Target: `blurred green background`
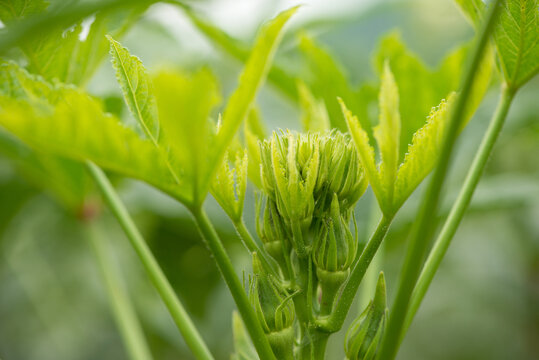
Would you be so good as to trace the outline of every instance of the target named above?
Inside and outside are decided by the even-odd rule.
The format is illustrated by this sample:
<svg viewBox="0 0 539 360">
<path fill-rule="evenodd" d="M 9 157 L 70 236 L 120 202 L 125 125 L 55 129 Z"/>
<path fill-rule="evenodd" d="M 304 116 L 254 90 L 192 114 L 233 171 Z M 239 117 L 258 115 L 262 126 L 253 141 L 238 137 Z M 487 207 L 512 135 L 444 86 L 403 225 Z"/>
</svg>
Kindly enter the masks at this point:
<svg viewBox="0 0 539 360">
<path fill-rule="evenodd" d="M 521 90 L 509 113 L 508 120 L 469 210 L 401 348 L 398 359 L 490 359 L 538 359 L 539 348 L 539 82 L 537 78 Z M 58 205 L 49 194 L 22 176 L 18 168 L 0 152 L 0 358 L 4 360 L 44 360 L 123 359 L 127 357 L 107 303 L 107 298 L 88 239 L 87 230 L 75 216 Z M 297 33 L 303 30 L 323 44 L 343 65 L 351 82 L 357 85 L 375 78 L 371 57 L 381 36 L 397 29 L 407 46 L 433 68 L 444 55 L 474 35 L 452 0 L 430 0 L 402 1 L 305 0 L 298 16 L 294 18 L 277 55 L 277 62 L 293 72 L 303 72 L 297 48 Z M 121 195 L 175 289 L 217 358 L 228 359 L 232 350 L 231 315 L 234 304 L 184 207 L 143 183 L 116 178 Z M 225 95 L 233 89 L 242 65 L 218 49 L 196 29 L 182 11 L 169 5 L 155 4 L 132 27 L 121 42 L 151 70 L 168 64 L 191 69 L 206 64 L 218 75 Z M 105 211 L 97 225 L 100 236 L 105 238 L 127 285 L 156 359 L 193 359 L 115 220 Z M 196 11 L 233 36 L 250 43 L 260 24 L 298 1 L 246 0 L 193 1 Z M 404 255 L 407 235 L 415 214 L 419 189 L 400 212 L 360 294 L 352 312 L 356 315 L 373 292 L 373 274 L 382 269 L 386 272 L 390 304 Z M 460 139 L 445 197 L 447 211 L 458 190 L 497 101 L 498 88 L 494 85 Z M 299 110 L 269 84 L 257 98 L 268 129 L 285 128 L 300 129 Z M 249 273 L 250 261 L 226 216 L 212 199 L 207 199 L 206 208 L 215 221 L 239 272 Z M 108 58 L 88 85 L 90 93 L 105 98 L 108 108 L 128 116 Z M 362 232 L 366 233 L 377 217 L 370 189 L 358 204 L 356 215 Z M 342 359 L 343 331 L 330 339 L 327 359 Z M 254 231 L 254 199 L 251 193 L 246 202 L 246 223 Z"/>
</svg>

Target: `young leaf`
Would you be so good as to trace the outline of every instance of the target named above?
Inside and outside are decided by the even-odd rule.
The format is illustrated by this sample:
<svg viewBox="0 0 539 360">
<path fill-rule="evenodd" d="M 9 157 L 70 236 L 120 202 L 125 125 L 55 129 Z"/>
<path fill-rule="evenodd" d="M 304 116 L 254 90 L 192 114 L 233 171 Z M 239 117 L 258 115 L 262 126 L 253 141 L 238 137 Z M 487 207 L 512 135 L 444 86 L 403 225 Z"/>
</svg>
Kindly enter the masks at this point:
<svg viewBox="0 0 539 360">
<path fill-rule="evenodd" d="M 314 77 L 314 81 L 311 85 L 311 89 L 316 89 L 315 95 L 323 99 L 329 115 L 331 128 L 336 128 L 342 131 L 346 131 L 346 123 L 339 104 L 336 99 L 340 96 L 355 114 L 359 111 L 357 95 L 355 91 L 351 86 L 341 64 L 336 61 L 328 51 L 324 49 L 308 36 L 304 35 L 300 39 L 300 49 L 308 64 Z M 360 118 L 361 126 L 369 132 L 371 128 L 370 124 L 367 118 Z"/>
<path fill-rule="evenodd" d="M 495 40 L 501 65 L 505 79 L 509 86 L 516 90 L 539 72 L 539 5 L 538 0 L 505 0 L 503 3 L 503 9 L 500 15 L 500 18 L 495 30 Z"/>
<path fill-rule="evenodd" d="M 459 48 L 451 52 L 443 59 L 438 67 L 434 69 L 428 68 L 419 57 L 406 48 L 398 33 L 391 33 L 382 39 L 375 54 L 374 61 L 377 69 L 382 75 L 385 62 L 388 61 L 396 82 L 399 94 L 399 108 L 402 124 L 402 129 L 399 144 L 399 161 L 402 162 L 408 146 L 411 142 L 414 133 L 424 125 L 425 119 L 432 107 L 436 105 L 452 91 L 458 91 L 460 75 L 464 66 L 465 48 Z"/>
<path fill-rule="evenodd" d="M 403 163 L 398 171 L 397 178 L 395 185 L 395 195 L 393 207 L 398 209 L 414 190 L 433 168 L 438 158 L 446 128 L 449 115 L 449 109 L 454 100 L 455 95 L 453 93 L 447 101 L 443 100 L 438 107 L 433 109 L 430 114 L 425 125 L 414 134 L 412 143 L 409 147 Z"/>
<path fill-rule="evenodd" d="M 298 80 L 298 90 L 300 101 L 300 105 L 302 112 L 302 118 L 301 120 L 304 132 L 323 132 L 330 129 L 330 124 L 326 108 L 324 103 L 316 99 L 304 82 Z"/>
<path fill-rule="evenodd" d="M 214 141 L 215 125 L 210 122 L 211 111 L 219 103 L 220 98 L 215 77 L 206 69 L 202 69 L 189 75 L 172 70 L 162 70 L 155 76 L 153 80 L 161 126 L 163 134 L 163 144 L 170 149 L 170 157 L 181 167 L 183 175 L 193 184 L 193 199 L 197 201 L 203 201 L 210 187 L 202 184 L 203 177 L 208 173 L 208 160 L 213 147 L 208 145 Z"/>
<path fill-rule="evenodd" d="M 121 87 L 126 102 L 132 114 L 138 122 L 145 134 L 153 143 L 157 145 L 159 137 L 159 124 L 155 99 L 152 88 L 151 82 L 145 69 L 139 58 L 130 54 L 128 50 L 115 40 L 111 36 L 107 35 L 110 45 L 110 52 L 112 59 L 112 63 L 115 70 L 117 79 Z"/>
<path fill-rule="evenodd" d="M 247 150 L 248 162 L 248 176 L 255 186 L 260 189 L 262 185 L 261 174 L 260 176 L 261 156 L 259 150 L 259 142 L 266 138 L 266 129 L 265 129 L 259 113 L 256 108 L 253 108 L 250 113 L 244 126 L 245 145 Z"/>
<path fill-rule="evenodd" d="M 244 202 L 247 182 L 247 151 L 245 150 L 243 154 L 239 153 L 235 154 L 234 168 L 231 168 L 229 162 L 229 150 L 225 156 L 224 160 L 216 172 L 216 176 L 211 186 L 210 191 L 223 209 L 233 221 L 240 221 L 243 213 Z"/>
<path fill-rule="evenodd" d="M 362 164 L 369 182 L 383 210 L 391 211 L 391 203 L 386 203 L 384 195 L 384 190 L 376 164 L 374 148 L 370 145 L 368 136 L 358 120 L 346 106 L 343 100 L 339 99 L 340 104 L 350 133 L 351 134 L 355 144 Z"/>
<path fill-rule="evenodd" d="M 31 75 L 11 64 L 3 64 L 0 70 L 0 78 L 9 78 L 14 81 L 9 86 L 11 93 L 3 92 L 0 96 L 0 125 L 37 149 L 79 160 L 90 160 L 103 167 L 123 175 L 143 180 L 168 193 L 185 203 L 190 203 L 192 199 L 188 182 L 179 183 L 172 176 L 166 164 L 166 155 L 147 140 L 142 139 L 132 130 L 123 126 L 117 118 L 103 112 L 101 104 L 81 91 L 72 87 L 59 85 L 52 87 L 40 78 Z M 11 72 L 11 76 L 6 76 L 4 72 Z M 14 93 L 19 94 L 18 98 L 13 97 Z M 15 82 L 18 78 L 25 81 Z"/>
<path fill-rule="evenodd" d="M 381 156 L 380 177 L 387 201 L 391 203 L 393 195 L 393 188 L 396 177 L 397 169 L 399 161 L 399 142 L 401 131 L 401 127 L 399 109 L 399 95 L 395 80 L 387 62 L 386 61 L 382 76 L 379 100 L 380 114 L 380 119 L 379 124 L 374 129 L 374 135 L 379 147 Z"/>
<path fill-rule="evenodd" d="M 232 95 L 229 100 L 223 116 L 223 123 L 217 135 L 215 145 L 213 146 L 207 175 L 201 186 L 202 189 L 206 188 L 213 176 L 215 170 L 222 158 L 226 149 L 232 140 L 242 122 L 248 114 L 257 92 L 265 78 L 271 66 L 271 62 L 273 58 L 282 35 L 282 29 L 291 16 L 296 12 L 298 7 L 294 7 L 281 13 L 262 28 L 258 36 L 253 49 L 240 78 L 238 87 Z"/>
<path fill-rule="evenodd" d="M 3 131 L 0 131 L 0 154 L 10 159 L 22 176 L 37 187 L 43 189 L 53 197 L 66 208 L 74 212 L 81 212 L 83 209 L 83 204 L 91 188 L 92 182 L 88 175 L 84 166 L 78 162 L 69 159 L 34 151 L 19 141 Z"/>
<path fill-rule="evenodd" d="M 42 0 L 4 0 L 0 2 L 0 20 L 5 24 L 9 24 L 10 22 L 19 20 L 29 15 L 37 14 L 43 12 L 49 5 L 48 1 Z"/>
</svg>

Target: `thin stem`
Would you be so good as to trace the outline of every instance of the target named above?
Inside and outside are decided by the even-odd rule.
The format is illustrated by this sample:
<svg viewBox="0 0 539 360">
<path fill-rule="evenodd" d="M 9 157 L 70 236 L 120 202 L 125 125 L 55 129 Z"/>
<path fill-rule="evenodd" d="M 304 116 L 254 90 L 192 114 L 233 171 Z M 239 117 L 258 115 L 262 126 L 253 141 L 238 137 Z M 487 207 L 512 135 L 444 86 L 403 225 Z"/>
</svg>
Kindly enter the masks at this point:
<svg viewBox="0 0 539 360">
<path fill-rule="evenodd" d="M 404 329 L 407 330 L 411 323 L 422 301 L 445 254 L 470 203 L 475 190 L 477 186 L 494 145 L 501 131 L 515 93 L 504 86 L 502 90 L 501 99 L 493 116 L 476 155 L 466 177 L 465 181 L 446 221 L 426 261 L 417 283 L 412 294 L 409 311 L 406 318 Z"/>
<path fill-rule="evenodd" d="M 249 231 L 246 227 L 244 222 L 242 218 L 237 221 L 233 221 L 234 226 L 239 236 L 247 250 L 252 253 L 257 252 L 264 268 L 271 273 L 277 277 L 278 271 L 278 266 L 275 260 L 269 256 L 266 250 L 257 243 Z"/>
<path fill-rule="evenodd" d="M 95 254 L 96 258 L 106 289 L 114 318 L 118 327 L 123 341 L 130 358 L 134 360 L 151 360 L 152 356 L 147 343 L 135 311 L 122 281 L 121 276 L 106 248 L 106 243 L 97 230 L 95 224 L 86 224 L 88 236 Z"/>
<path fill-rule="evenodd" d="M 89 172 L 95 181 L 110 209 L 118 221 L 142 263 L 152 283 L 167 307 L 173 318 L 185 341 L 197 359 L 212 360 L 213 358 L 202 338 L 198 332 L 160 267 L 126 209 L 120 198 L 102 170 L 94 164 L 88 161 L 87 166 Z"/>
<path fill-rule="evenodd" d="M 231 293 L 248 332 L 261 360 L 271 360 L 275 359 L 269 343 L 257 318 L 253 308 L 250 304 L 244 289 L 238 277 L 235 272 L 231 261 L 214 228 L 203 209 L 200 208 L 196 209 L 190 209 L 193 215 L 201 233 L 206 242 Z"/>
<path fill-rule="evenodd" d="M 369 266 L 388 230 L 393 217 L 382 216 L 382 217 L 375 231 L 372 235 L 365 247 L 350 275 L 332 315 L 325 321 L 319 321 L 319 326 L 329 332 L 337 332 L 342 326 L 365 273 Z"/>
<path fill-rule="evenodd" d="M 424 196 L 413 228 L 408 251 L 403 267 L 399 286 L 389 321 L 387 330 L 382 341 L 379 360 L 390 360 L 395 358 L 398 348 L 405 317 L 407 312 L 410 298 L 421 268 L 423 257 L 434 229 L 434 220 L 443 185 L 449 166 L 451 156 L 458 133 L 461 119 L 465 111 L 473 83 L 474 78 L 480 63 L 500 8 L 500 0 L 496 0 L 492 4 L 472 53 L 471 59 L 465 72 L 460 93 L 456 102 L 455 107 L 451 112 L 446 134 L 443 140 L 440 156 L 428 187 Z"/>
</svg>

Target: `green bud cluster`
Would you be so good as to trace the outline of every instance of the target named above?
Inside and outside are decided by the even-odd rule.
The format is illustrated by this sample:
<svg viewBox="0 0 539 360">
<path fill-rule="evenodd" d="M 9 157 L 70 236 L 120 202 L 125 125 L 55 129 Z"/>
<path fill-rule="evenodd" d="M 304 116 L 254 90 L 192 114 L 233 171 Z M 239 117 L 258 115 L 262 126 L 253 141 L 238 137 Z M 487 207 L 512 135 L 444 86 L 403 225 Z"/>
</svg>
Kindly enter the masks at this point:
<svg viewBox="0 0 539 360">
<path fill-rule="evenodd" d="M 387 307 L 385 279 L 383 273 L 380 273 L 374 298 L 359 317 L 352 323 L 345 337 L 345 352 L 347 360 L 371 360 L 375 359 L 380 342 L 384 333 L 388 316 L 388 311 Z"/>
<path fill-rule="evenodd" d="M 260 142 L 261 180 L 264 201 L 259 201 L 257 231 L 267 252 L 276 259 L 291 290 L 299 290 L 299 295 L 293 299 L 297 306 L 307 306 L 312 300 L 315 305 L 312 310 L 320 315 L 326 315 L 330 313 L 340 288 L 347 278 L 356 258 L 358 245 L 357 234 L 352 233 L 349 226 L 354 206 L 366 189 L 367 181 L 355 147 L 349 136 L 336 131 L 321 133 L 296 133 L 289 131 L 273 132 L 271 138 Z M 310 315 L 302 313 L 296 309 L 299 321 L 308 319 Z M 319 290 L 322 294 L 321 299 L 316 295 Z"/>
</svg>

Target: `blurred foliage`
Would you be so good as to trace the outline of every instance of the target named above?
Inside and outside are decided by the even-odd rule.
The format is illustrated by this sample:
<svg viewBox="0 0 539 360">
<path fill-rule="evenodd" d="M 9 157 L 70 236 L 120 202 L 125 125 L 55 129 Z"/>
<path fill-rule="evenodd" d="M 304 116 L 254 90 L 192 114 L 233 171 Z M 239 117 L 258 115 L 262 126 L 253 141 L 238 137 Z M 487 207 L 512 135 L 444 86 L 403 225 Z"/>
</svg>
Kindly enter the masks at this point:
<svg viewBox="0 0 539 360">
<path fill-rule="evenodd" d="M 61 158 L 45 158 L 0 132 L 0 358 L 9 359 L 47 360 L 118 359 L 127 358 L 110 313 L 79 215 L 86 210 L 96 211 L 101 232 L 106 235 L 134 300 L 156 359 L 192 358 L 117 225 L 92 195 L 92 190 L 75 164 Z M 512 107 L 507 124 L 466 217 L 402 347 L 399 359 L 534 359 L 539 350 L 539 312 L 539 163 L 536 156 L 539 152 L 539 83 L 536 78 L 523 88 Z M 325 106 L 331 125 L 341 127 L 345 124 L 334 95 L 341 96 L 368 130 L 377 122 L 378 75 L 387 57 L 399 88 L 403 126 L 400 155 L 404 156 L 412 133 L 423 124 L 430 109 L 455 88 L 459 78 L 448 76 L 446 70 L 462 67 L 462 47 L 474 33 L 451 0 L 437 1 L 419 0 L 375 2 L 350 10 L 345 1 L 331 5 L 342 10 L 337 15 L 320 13 L 292 24 L 298 30 L 287 36 L 269 76 L 270 83 L 258 98 L 259 115 L 270 130 L 278 126 L 300 128 L 298 80 L 304 81 L 315 101 L 309 106 Z M 62 35 L 63 44 L 45 43 L 47 36 L 40 37 L 41 46 L 29 42 L 4 54 L 17 61 L 30 51 L 53 51 L 60 46 L 72 46 L 82 33 L 89 31 L 73 55 L 90 64 L 93 70 L 58 74 L 63 67 L 51 64 L 47 77 L 87 84 L 89 92 L 103 99 L 103 107 L 129 124 L 129 111 L 124 105 L 110 65 L 104 60 L 108 47 L 102 28 L 112 25 L 124 45 L 139 56 L 150 70 L 162 65 L 190 70 L 204 64 L 214 72 L 226 96 L 230 93 L 250 45 L 244 39 L 254 38 L 252 33 L 245 33 L 241 40 L 226 37 L 219 46 L 206 38 L 211 31 L 192 21 L 194 15 L 219 29 L 233 28 L 238 17 L 219 16 L 220 9 L 235 5 L 232 1 L 192 2 L 192 13 L 186 17 L 183 10 L 161 4 L 150 7 L 148 11 L 118 12 L 121 21 L 108 22 L 97 16 L 89 30 L 84 20 Z M 117 179 L 123 196 L 165 272 L 218 358 L 227 360 L 232 352 L 232 301 L 187 212 L 156 191 L 133 181 Z M 397 216 L 377 265 L 384 268 L 391 300 L 417 201 L 414 195 Z M 455 197 L 498 95 L 492 92 L 462 134 L 447 197 L 449 204 Z M 247 268 L 249 261 L 224 214 L 212 200 L 207 205 L 238 269 Z M 358 219 L 360 228 L 368 228 L 373 214 L 367 201 L 361 201 Z M 335 358 L 343 358 L 343 334 L 330 339 L 329 350 Z M 82 178 L 72 191 L 65 187 L 64 171 L 80 173 Z M 254 199 L 247 194 L 246 223 L 253 224 Z M 98 51 L 89 53 L 83 47 L 91 41 L 99 41 Z M 435 79 L 438 92 L 421 91 Z M 411 72 L 416 75 L 405 86 L 400 77 Z M 242 341 L 240 325 L 235 323 L 236 341 Z M 4 24 L 10 23 L 1 6 L 0 16 Z M 234 52 L 232 58 L 221 51 L 228 46 Z M 264 9 L 278 10 L 266 0 Z M 361 290 L 374 295 L 374 287 Z"/>
</svg>

